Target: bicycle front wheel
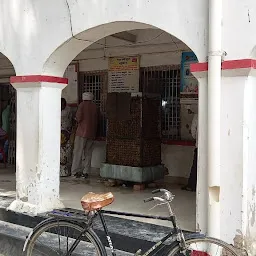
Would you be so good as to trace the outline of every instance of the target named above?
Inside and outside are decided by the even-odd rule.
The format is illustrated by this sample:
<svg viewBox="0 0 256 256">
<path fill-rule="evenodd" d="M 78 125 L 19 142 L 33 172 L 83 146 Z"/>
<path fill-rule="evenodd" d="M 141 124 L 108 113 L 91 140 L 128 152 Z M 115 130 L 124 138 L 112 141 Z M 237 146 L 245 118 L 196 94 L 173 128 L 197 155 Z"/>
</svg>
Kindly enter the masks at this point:
<svg viewBox="0 0 256 256">
<path fill-rule="evenodd" d="M 89 229 L 85 229 L 82 225 L 65 220 L 50 219 L 50 220 L 45 221 L 44 225 L 40 224 L 39 228 L 35 228 L 35 230 L 29 238 L 25 247 L 25 256 L 67 256 L 65 255 L 73 256 L 80 255 L 101 256 L 105 256 L 107 255 L 104 247 L 100 241 L 98 237 L 93 230 Z"/>
<path fill-rule="evenodd" d="M 183 254 L 181 254 L 181 249 L 179 245 L 178 244 L 170 250 L 170 252 L 166 255 L 171 256 L 178 256 L 182 255 L 189 256 L 193 255 L 208 256 L 241 256 L 242 254 L 238 252 L 235 248 L 228 244 L 218 239 L 206 237 L 204 238 L 194 238 L 186 240 L 187 248 Z"/>
</svg>

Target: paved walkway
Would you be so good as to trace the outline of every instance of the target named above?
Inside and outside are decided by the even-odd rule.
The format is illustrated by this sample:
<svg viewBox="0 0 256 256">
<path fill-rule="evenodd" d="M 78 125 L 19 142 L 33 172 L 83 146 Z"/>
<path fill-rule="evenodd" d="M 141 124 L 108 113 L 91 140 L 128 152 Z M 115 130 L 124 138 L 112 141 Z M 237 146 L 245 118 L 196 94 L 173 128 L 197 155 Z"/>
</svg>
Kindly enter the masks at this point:
<svg viewBox="0 0 256 256">
<path fill-rule="evenodd" d="M 166 216 L 167 214 L 166 207 L 162 206 L 158 206 L 154 208 L 154 203 L 149 203 L 145 204 L 142 200 L 152 196 L 151 191 L 153 189 L 147 189 L 143 191 L 133 191 L 132 188 L 122 187 L 107 187 L 103 184 L 98 182 L 99 179 L 95 177 L 87 181 L 82 179 L 66 178 L 61 178 L 60 196 L 66 207 L 77 209 L 81 209 L 80 200 L 85 193 L 92 192 L 107 192 L 111 191 L 115 196 L 115 201 L 107 208 L 113 210 L 129 212 L 149 214 Z M 196 203 L 196 194 L 189 192 L 180 190 L 180 186 L 170 185 L 168 189 L 176 196 L 173 202 L 173 209 L 177 216 L 182 229 L 192 231 L 195 229 Z M 0 203 L 0 207 L 7 207 L 15 197 L 15 172 L 11 169 L 5 170 L 0 168 L 0 195 L 2 199 Z M 169 226 L 169 223 L 157 220 L 139 219 L 141 221 L 159 225 Z"/>
</svg>

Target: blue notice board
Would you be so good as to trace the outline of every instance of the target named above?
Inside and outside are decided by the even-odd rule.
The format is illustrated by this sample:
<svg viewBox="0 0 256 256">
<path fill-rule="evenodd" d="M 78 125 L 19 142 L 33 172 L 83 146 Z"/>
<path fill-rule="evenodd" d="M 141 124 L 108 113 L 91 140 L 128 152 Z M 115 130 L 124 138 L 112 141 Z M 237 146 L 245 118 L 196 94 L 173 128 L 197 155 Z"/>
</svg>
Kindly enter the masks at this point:
<svg viewBox="0 0 256 256">
<path fill-rule="evenodd" d="M 184 94 L 197 94 L 198 92 L 198 82 L 196 78 L 191 74 L 190 69 L 190 64 L 199 62 L 198 61 L 196 55 L 192 52 L 184 52 L 182 53 L 181 66 L 181 93 Z"/>
</svg>

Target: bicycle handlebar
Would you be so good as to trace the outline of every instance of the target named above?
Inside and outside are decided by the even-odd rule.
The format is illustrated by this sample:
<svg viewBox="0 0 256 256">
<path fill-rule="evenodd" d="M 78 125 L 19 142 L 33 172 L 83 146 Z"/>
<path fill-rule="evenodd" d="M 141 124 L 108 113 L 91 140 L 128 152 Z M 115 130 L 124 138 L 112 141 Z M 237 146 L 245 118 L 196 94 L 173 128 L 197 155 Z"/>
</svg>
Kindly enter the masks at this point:
<svg viewBox="0 0 256 256">
<path fill-rule="evenodd" d="M 174 197 L 174 195 L 169 191 L 165 189 L 157 189 L 152 191 L 153 194 L 161 192 L 162 192 L 165 194 L 161 197 L 152 197 L 144 200 L 145 204 L 146 202 L 155 201 L 153 200 L 164 202 L 168 202 L 172 201 L 172 200 Z"/>
<path fill-rule="evenodd" d="M 149 201 L 154 201 L 154 198 L 152 197 L 150 198 L 144 199 L 144 203 L 151 202 Z"/>
<path fill-rule="evenodd" d="M 171 194 L 171 192 L 165 189 L 155 189 L 157 190 L 153 190 L 152 193 L 153 194 L 161 192 Z"/>
<path fill-rule="evenodd" d="M 174 195 L 169 191 L 165 189 L 157 189 L 151 192 L 153 193 L 153 194 L 161 192 L 163 192 L 163 193 L 162 197 L 151 197 L 147 199 L 144 200 L 145 203 L 152 201 L 160 201 L 162 203 L 166 204 L 168 208 L 170 216 L 174 216 L 174 214 L 173 212 L 170 204 L 174 197 Z"/>
<path fill-rule="evenodd" d="M 150 197 L 152 198 L 145 199 L 144 202 L 147 203 L 145 202 L 155 201 L 159 201 L 165 203 L 167 203 L 167 200 L 163 198 L 159 197 Z"/>
</svg>

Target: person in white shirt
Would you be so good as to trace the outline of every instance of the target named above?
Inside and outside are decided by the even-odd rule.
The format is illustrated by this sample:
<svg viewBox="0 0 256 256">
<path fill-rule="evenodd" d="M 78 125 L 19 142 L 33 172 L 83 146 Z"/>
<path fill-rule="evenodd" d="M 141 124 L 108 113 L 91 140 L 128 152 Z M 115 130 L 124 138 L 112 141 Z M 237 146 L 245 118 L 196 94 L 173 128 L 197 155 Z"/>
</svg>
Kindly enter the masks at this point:
<svg viewBox="0 0 256 256">
<path fill-rule="evenodd" d="M 193 163 L 191 168 L 190 175 L 188 180 L 188 184 L 186 186 L 182 187 L 182 190 L 192 191 L 194 192 L 196 191 L 197 183 L 197 166 L 198 148 L 198 114 L 194 114 L 194 115 L 191 126 L 191 134 L 194 139 L 195 139 L 196 143 L 195 142 L 194 156 Z"/>
</svg>

